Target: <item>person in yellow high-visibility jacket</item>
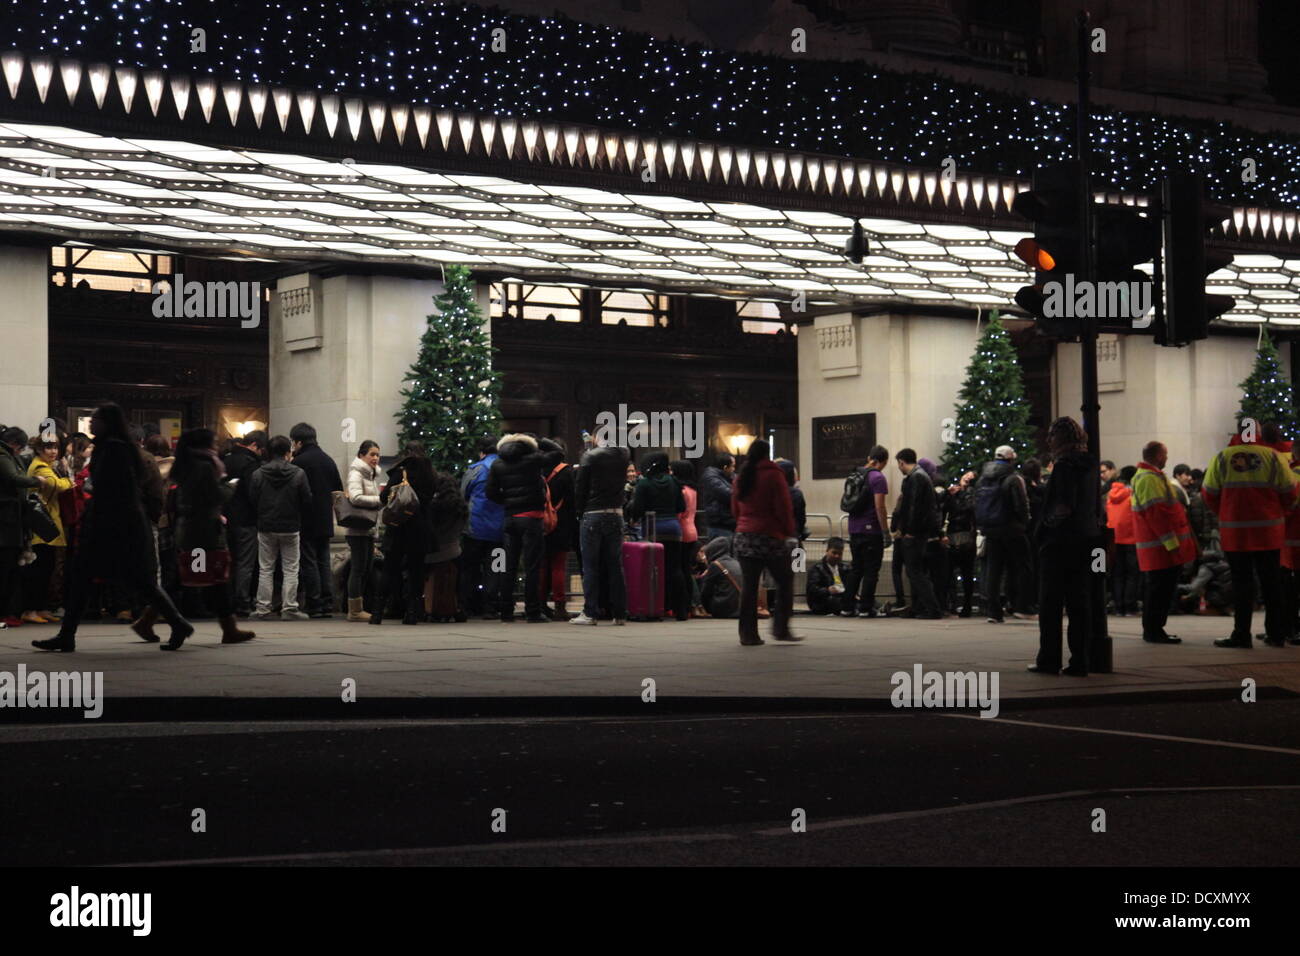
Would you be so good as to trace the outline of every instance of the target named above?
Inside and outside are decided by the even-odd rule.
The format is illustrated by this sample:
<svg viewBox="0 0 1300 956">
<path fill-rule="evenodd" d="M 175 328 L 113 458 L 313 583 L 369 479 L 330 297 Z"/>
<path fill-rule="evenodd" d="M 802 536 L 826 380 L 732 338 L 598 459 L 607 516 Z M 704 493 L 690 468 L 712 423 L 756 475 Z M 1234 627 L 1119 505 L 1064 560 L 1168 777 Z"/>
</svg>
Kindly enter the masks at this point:
<svg viewBox="0 0 1300 956">
<path fill-rule="evenodd" d="M 1265 609 L 1266 644 L 1282 647 L 1289 635 L 1285 622 L 1286 599 L 1280 573 L 1280 556 L 1285 544 L 1286 515 L 1296 504 L 1299 487 L 1283 456 L 1291 451 L 1291 443 L 1286 441 L 1276 423 L 1247 424 L 1243 420 L 1242 431 L 1234 435 L 1228 447 L 1216 454 L 1206 469 L 1202 493 L 1206 504 L 1218 517 L 1223 550 L 1233 573 L 1234 627 L 1231 636 L 1214 641 L 1217 647 L 1250 649 L 1253 645 L 1252 621 L 1256 596 L 1255 580 L 1258 576 Z"/>
<path fill-rule="evenodd" d="M 1185 511 L 1171 481 L 1162 470 L 1169 458 L 1166 445 L 1152 440 L 1143 447 L 1143 458 L 1131 483 L 1132 492 L 1131 507 L 1137 540 L 1136 545 L 1139 567 L 1144 574 L 1143 640 L 1150 643 L 1180 643 L 1181 639 L 1167 634 L 1164 629 L 1175 591 L 1180 568 L 1197 557 L 1196 545 Z"/>
</svg>

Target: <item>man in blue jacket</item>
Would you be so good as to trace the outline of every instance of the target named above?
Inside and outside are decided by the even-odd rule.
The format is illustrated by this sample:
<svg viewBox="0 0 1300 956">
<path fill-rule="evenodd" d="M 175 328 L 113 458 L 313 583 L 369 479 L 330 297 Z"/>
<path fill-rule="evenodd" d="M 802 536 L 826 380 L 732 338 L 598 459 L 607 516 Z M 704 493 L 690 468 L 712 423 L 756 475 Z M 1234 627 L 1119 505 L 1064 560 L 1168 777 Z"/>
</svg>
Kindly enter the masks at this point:
<svg viewBox="0 0 1300 956">
<path fill-rule="evenodd" d="M 488 435 L 478 442 L 479 461 L 469 467 L 462 481 L 462 492 L 470 508 L 468 531 L 462 549 L 460 582 L 462 607 L 467 615 L 481 616 L 485 619 L 495 619 L 496 615 L 488 612 L 497 606 L 498 575 L 492 568 L 494 550 L 503 546 L 504 509 L 502 505 L 487 498 L 485 490 L 489 470 L 498 457 L 496 450 L 497 438 Z"/>
</svg>

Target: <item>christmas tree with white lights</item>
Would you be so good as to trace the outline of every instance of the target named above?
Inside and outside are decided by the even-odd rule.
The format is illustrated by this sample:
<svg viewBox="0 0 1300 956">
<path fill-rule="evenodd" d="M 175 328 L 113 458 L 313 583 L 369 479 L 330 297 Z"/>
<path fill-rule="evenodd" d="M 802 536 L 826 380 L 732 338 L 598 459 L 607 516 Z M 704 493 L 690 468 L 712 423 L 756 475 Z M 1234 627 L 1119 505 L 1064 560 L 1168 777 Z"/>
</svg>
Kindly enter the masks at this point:
<svg viewBox="0 0 1300 956">
<path fill-rule="evenodd" d="M 1294 440 L 1297 436 L 1296 410 L 1291 382 L 1282 369 L 1280 353 L 1265 328 L 1261 336 L 1254 366 L 1249 377 L 1239 384 L 1243 392 L 1241 406 L 1237 416 L 1239 422 L 1250 417 L 1260 424 L 1274 422 L 1281 428 L 1286 438 Z"/>
<path fill-rule="evenodd" d="M 954 478 L 969 469 L 979 470 L 983 463 L 993 459 L 996 448 L 1004 444 L 1013 447 L 1022 459 L 1031 453 L 1034 438 L 1029 423 L 1030 409 L 1024 393 L 1023 379 L 1016 352 L 1007 331 L 995 310 L 980 337 L 966 372 L 965 381 L 960 391 L 951 438 L 945 448 L 942 463 L 945 473 Z"/>
<path fill-rule="evenodd" d="M 401 393 L 405 401 L 397 414 L 400 442 L 421 441 L 435 469 L 458 475 L 477 459 L 476 443 L 482 437 L 499 431 L 500 376 L 492 367 L 493 352 L 468 268 L 451 264 L 445 268 L 445 291 L 433 300 L 438 312 L 429 316 L 417 359 L 408 372 Z"/>
</svg>

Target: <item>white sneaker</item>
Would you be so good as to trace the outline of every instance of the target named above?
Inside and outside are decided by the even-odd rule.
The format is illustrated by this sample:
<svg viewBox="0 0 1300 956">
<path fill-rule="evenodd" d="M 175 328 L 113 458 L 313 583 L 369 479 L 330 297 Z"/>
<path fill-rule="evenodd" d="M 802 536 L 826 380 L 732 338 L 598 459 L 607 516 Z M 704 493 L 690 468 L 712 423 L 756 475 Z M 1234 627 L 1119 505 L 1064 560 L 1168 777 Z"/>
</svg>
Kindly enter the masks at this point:
<svg viewBox="0 0 1300 956">
<path fill-rule="evenodd" d="M 567 622 L 572 625 L 597 625 L 597 620 L 587 617 L 583 611 L 578 614 Z"/>
<path fill-rule="evenodd" d="M 309 619 L 309 615 L 298 609 L 293 609 L 281 612 L 281 619 L 287 621 L 300 621 Z"/>
</svg>

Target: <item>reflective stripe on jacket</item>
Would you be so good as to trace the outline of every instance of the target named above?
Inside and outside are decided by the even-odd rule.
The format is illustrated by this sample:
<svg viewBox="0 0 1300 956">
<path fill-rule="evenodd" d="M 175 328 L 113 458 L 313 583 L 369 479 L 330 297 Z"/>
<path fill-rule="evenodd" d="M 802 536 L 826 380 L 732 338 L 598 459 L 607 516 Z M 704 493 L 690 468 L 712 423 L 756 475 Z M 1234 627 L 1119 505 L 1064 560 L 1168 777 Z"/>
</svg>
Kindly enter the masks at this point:
<svg viewBox="0 0 1300 956">
<path fill-rule="evenodd" d="M 1141 570 L 1150 571 L 1180 566 L 1195 559 L 1197 551 L 1186 514 L 1169 480 L 1162 471 L 1145 462 L 1141 462 L 1131 484 L 1132 493 L 1131 506 L 1134 523 L 1138 561 Z"/>
<path fill-rule="evenodd" d="M 1253 551 L 1282 549 L 1284 541 L 1284 515 L 1297 501 L 1297 480 L 1276 450 L 1266 445 L 1242 443 L 1235 437 L 1233 443 L 1214 457 L 1207 469 L 1202 488 L 1204 502 L 1218 517 L 1223 551 Z"/>
</svg>

